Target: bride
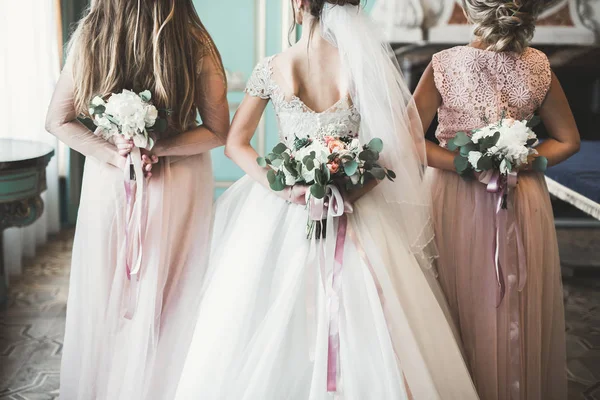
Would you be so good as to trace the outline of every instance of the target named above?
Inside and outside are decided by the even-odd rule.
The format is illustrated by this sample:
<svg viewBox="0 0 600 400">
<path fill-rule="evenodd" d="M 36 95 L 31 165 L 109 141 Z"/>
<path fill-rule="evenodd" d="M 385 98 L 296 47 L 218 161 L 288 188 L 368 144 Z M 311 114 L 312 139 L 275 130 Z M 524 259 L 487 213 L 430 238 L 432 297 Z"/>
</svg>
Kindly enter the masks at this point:
<svg viewBox="0 0 600 400">
<path fill-rule="evenodd" d="M 431 267 L 434 255 L 428 250 L 433 239 L 429 213 L 429 194 L 423 184 L 424 146 L 423 133 L 407 89 L 391 56 L 391 49 L 380 41 L 358 0 L 293 0 L 297 22 L 304 25 L 301 41 L 284 53 L 266 59 L 257 66 L 246 88 L 247 94 L 233 121 L 225 152 L 248 174 L 222 195 L 216 207 L 211 259 L 194 335 L 175 399 L 312 400 L 338 398 L 361 400 L 431 399 L 458 400 L 478 399 L 447 316 L 447 309 Z M 381 164 L 397 172 L 396 182 L 370 182 L 360 190 L 346 195 L 348 225 L 341 272 L 333 272 L 329 262 L 319 263 L 315 248 L 335 248 L 335 233 L 320 240 L 306 238 L 306 187 L 296 186 L 285 192 L 270 191 L 266 169 L 257 165 L 257 152 L 250 146 L 251 138 L 270 99 L 278 117 L 280 140 L 290 145 L 295 137 L 319 140 L 325 127 L 335 124 L 364 143 L 377 136 L 385 143 Z M 324 258 L 333 258 L 331 249 Z"/>
</svg>

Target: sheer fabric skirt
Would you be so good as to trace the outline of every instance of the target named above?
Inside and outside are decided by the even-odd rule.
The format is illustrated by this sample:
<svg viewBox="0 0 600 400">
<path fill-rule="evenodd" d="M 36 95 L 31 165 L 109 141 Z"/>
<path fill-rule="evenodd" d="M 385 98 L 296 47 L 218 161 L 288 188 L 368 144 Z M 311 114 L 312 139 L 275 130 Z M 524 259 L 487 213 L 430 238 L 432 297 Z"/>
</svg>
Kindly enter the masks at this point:
<svg viewBox="0 0 600 400">
<path fill-rule="evenodd" d="M 311 244 L 305 233 L 307 211 L 301 206 L 288 204 L 246 176 L 228 190 L 217 202 L 210 266 L 203 289 L 204 298 L 197 316 L 196 329 L 176 396 L 177 400 L 201 399 L 252 400 L 261 399 L 314 400 L 338 398 L 357 400 L 371 399 L 390 400 L 407 399 L 404 377 L 416 399 L 464 400 L 477 398 L 453 330 L 446 316 L 447 309 L 433 272 L 423 270 L 393 228 L 394 217 L 377 189 L 359 201 L 349 219 L 349 229 L 355 236 L 347 235 L 341 276 L 339 385 L 336 395 L 327 392 L 328 325 L 331 308 L 323 289 L 321 271 L 311 254 Z M 317 289 L 313 299 L 306 285 L 311 281 Z M 330 276 L 331 269 L 325 267 L 325 275 Z"/>
<path fill-rule="evenodd" d="M 155 166 L 147 188 L 148 219 L 145 237 L 137 306 L 132 320 L 124 318 L 129 302 L 131 285 L 127 278 L 124 253 L 125 240 L 126 200 L 123 181 L 123 171 L 90 158 L 86 160 L 82 194 L 74 244 L 67 312 L 65 343 L 62 360 L 60 398 L 64 400 L 124 400 L 172 398 L 194 327 L 190 317 L 198 308 L 200 298 L 198 289 L 204 277 L 208 251 L 213 195 L 212 171 L 209 154 L 192 157 L 165 159 Z"/>
<path fill-rule="evenodd" d="M 508 292 L 498 308 L 496 300 L 497 281 L 494 261 L 498 195 L 487 193 L 485 185 L 475 181 L 466 182 L 453 172 L 430 169 L 428 177 L 432 183 L 436 237 L 440 255 L 438 266 L 440 281 L 449 302 L 454 319 L 460 330 L 468 364 L 482 400 L 510 400 L 510 324 Z M 520 351 L 520 399 L 525 400 L 563 400 L 567 398 L 564 308 L 559 256 L 553 216 L 549 195 L 543 175 L 535 173 L 520 173 L 515 195 L 515 210 L 518 227 L 524 248 L 527 279 L 523 290 L 517 296 L 519 318 L 518 339 Z"/>
</svg>

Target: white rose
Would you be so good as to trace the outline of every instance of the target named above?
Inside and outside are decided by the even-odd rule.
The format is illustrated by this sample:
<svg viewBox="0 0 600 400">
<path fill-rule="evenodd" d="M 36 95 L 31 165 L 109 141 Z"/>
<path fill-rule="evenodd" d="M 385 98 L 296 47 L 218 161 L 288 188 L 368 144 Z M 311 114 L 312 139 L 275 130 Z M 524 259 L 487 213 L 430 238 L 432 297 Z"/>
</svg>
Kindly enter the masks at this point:
<svg viewBox="0 0 600 400">
<path fill-rule="evenodd" d="M 474 169 L 475 169 L 479 168 L 477 166 L 479 159 L 484 155 L 480 152 L 476 151 L 470 151 L 468 155 L 468 160 L 471 165 Z"/>
<path fill-rule="evenodd" d="M 146 127 L 150 127 L 154 126 L 158 117 L 158 110 L 152 105 L 147 105 L 146 107 L 145 122 Z"/>
<path fill-rule="evenodd" d="M 281 170 L 283 171 L 285 178 L 285 183 L 287 186 L 291 186 L 295 184 L 296 182 L 296 180 L 292 174 L 284 167 L 282 167 Z"/>
</svg>

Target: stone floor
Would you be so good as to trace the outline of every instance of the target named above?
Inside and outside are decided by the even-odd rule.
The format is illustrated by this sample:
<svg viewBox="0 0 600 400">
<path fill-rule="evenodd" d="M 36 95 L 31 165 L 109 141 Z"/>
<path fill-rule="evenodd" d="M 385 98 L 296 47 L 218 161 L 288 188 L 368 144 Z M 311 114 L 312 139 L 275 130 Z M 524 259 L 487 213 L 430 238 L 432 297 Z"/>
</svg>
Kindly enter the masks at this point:
<svg viewBox="0 0 600 400">
<path fill-rule="evenodd" d="M 8 303 L 0 311 L 0 400 L 58 400 L 59 367 L 64 327 L 70 254 L 72 247 L 72 231 L 67 231 L 52 239 L 42 250 L 36 259 L 27 262 L 23 278 L 12 280 Z M 577 269 L 573 276 L 565 278 L 565 299 L 567 324 L 568 372 L 570 392 L 568 400 L 600 400 L 600 269 Z M 562 259 L 565 267 L 600 266 L 600 232 L 587 230 L 558 231 Z"/>
</svg>

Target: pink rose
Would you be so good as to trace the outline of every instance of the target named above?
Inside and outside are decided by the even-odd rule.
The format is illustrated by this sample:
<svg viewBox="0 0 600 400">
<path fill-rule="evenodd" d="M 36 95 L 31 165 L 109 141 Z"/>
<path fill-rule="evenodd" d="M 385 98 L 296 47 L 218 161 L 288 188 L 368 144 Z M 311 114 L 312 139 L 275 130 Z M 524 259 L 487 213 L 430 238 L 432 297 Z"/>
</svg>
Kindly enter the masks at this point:
<svg viewBox="0 0 600 400">
<path fill-rule="evenodd" d="M 332 141 L 336 139 L 332 136 L 324 136 L 325 143 L 328 145 L 330 141 Z"/>
<path fill-rule="evenodd" d="M 345 149 L 346 147 L 344 143 L 342 141 L 335 139 L 336 140 L 331 140 L 331 141 L 327 143 L 328 148 L 331 153 L 338 152 Z"/>
<path fill-rule="evenodd" d="M 330 173 L 334 174 L 338 172 L 340 166 L 338 162 L 334 161 L 330 162 L 332 163 L 327 164 L 328 170 L 329 168 Z"/>
</svg>

